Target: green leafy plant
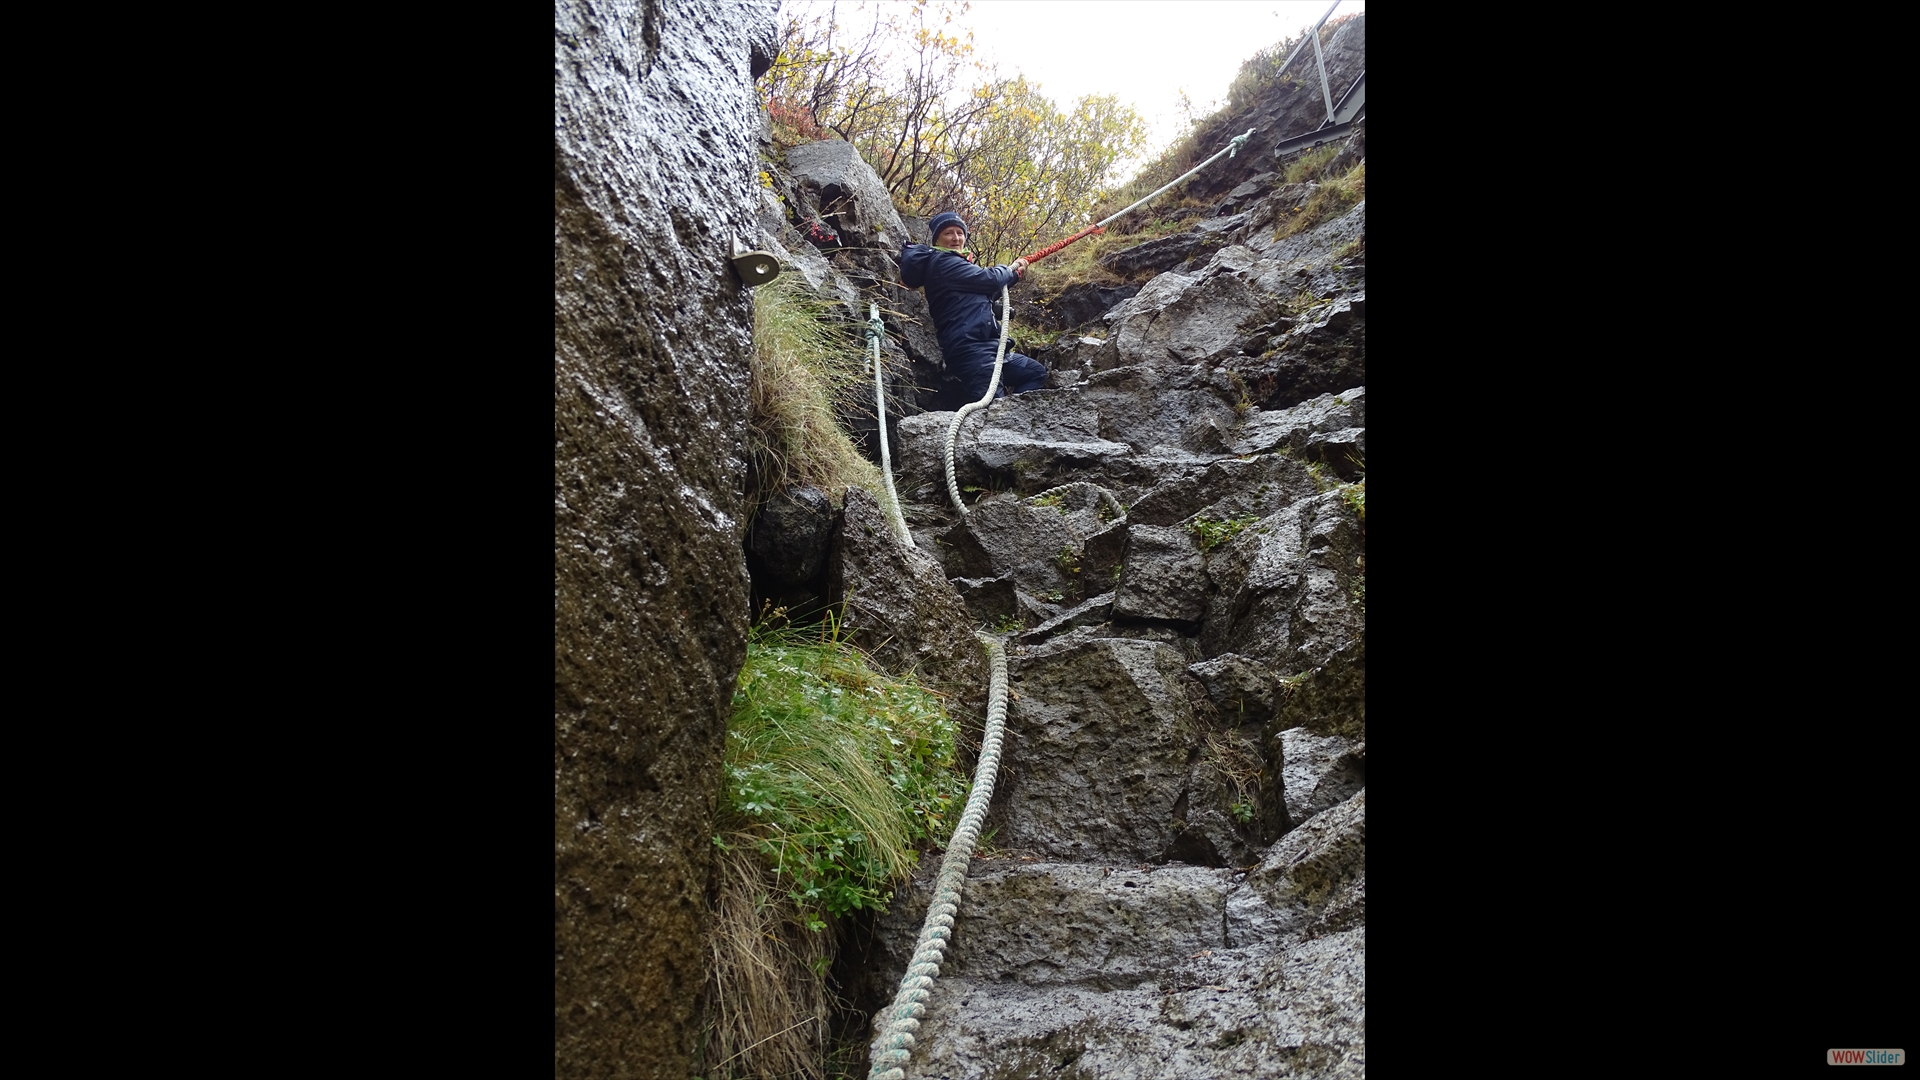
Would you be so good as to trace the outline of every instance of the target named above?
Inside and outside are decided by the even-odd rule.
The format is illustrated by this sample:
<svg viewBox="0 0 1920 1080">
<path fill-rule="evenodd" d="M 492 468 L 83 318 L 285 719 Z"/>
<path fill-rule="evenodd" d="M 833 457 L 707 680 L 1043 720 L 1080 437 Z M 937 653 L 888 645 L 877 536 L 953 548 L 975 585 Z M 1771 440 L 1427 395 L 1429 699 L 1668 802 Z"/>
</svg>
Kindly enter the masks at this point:
<svg viewBox="0 0 1920 1080">
<path fill-rule="evenodd" d="M 1325 478 L 1326 468 L 1325 462 L 1320 461 L 1305 462 L 1305 467 L 1317 489 L 1321 494 L 1333 489 L 1333 482 Z"/>
<path fill-rule="evenodd" d="M 1188 531 L 1196 537 L 1204 551 L 1210 551 L 1233 538 L 1246 528 L 1259 520 L 1252 516 L 1243 518 L 1227 520 L 1214 520 L 1203 518 L 1197 518 L 1187 524 Z"/>
<path fill-rule="evenodd" d="M 1018 614 L 1008 614 L 1001 617 L 993 628 L 993 632 L 1001 634 L 1008 634 L 1018 632 L 1022 627 L 1022 622 Z"/>
<path fill-rule="evenodd" d="M 1244 379 L 1239 373 L 1229 370 L 1227 374 L 1231 384 L 1238 393 L 1238 400 L 1232 405 L 1237 416 L 1244 417 L 1254 406 L 1250 389 Z"/>
<path fill-rule="evenodd" d="M 1365 521 L 1365 484 L 1364 479 L 1356 483 L 1346 485 L 1341 489 L 1343 499 L 1361 521 Z"/>
<path fill-rule="evenodd" d="M 1063 547 L 1060 552 L 1055 558 L 1056 563 L 1064 570 L 1070 574 L 1078 574 L 1081 568 L 1079 555 L 1070 547 Z"/>
<path fill-rule="evenodd" d="M 765 620 L 753 633 L 734 696 L 725 748 L 715 856 L 719 881 L 708 965 L 711 1007 L 705 1057 L 714 1076 L 818 1076 L 833 1003 L 824 976 L 831 964 L 836 935 L 826 932 L 835 918 L 862 909 L 882 909 L 917 860 L 916 844 L 945 840 L 967 790 L 966 778 L 955 767 L 957 729 L 940 696 L 912 681 L 881 674 L 838 635 L 838 624 L 776 629 L 779 620 Z"/>
<path fill-rule="evenodd" d="M 1229 810 L 1235 820 L 1243 824 L 1251 822 L 1254 812 L 1253 803 L 1248 799 L 1243 799 L 1230 804 Z"/>
</svg>

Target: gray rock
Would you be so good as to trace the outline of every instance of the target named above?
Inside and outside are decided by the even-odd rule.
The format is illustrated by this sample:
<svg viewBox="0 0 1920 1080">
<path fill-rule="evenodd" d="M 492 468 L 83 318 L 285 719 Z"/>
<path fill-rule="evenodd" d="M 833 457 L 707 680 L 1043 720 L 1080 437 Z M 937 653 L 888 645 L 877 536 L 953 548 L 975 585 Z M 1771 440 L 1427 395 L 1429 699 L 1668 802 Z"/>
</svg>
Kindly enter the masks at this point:
<svg viewBox="0 0 1920 1080">
<path fill-rule="evenodd" d="M 749 616 L 742 432 L 747 416 L 752 299 L 731 268 L 732 242 L 756 237 L 759 199 L 753 180 L 760 106 L 749 74 L 755 45 L 769 40 L 772 5 L 721 0 L 666 0 L 658 5 L 615 7 L 558 0 L 554 9 L 555 229 L 555 902 L 554 1071 L 563 1076 L 689 1076 L 706 961 L 704 933 L 712 815 L 732 691 L 744 656 Z"/>
<path fill-rule="evenodd" d="M 1112 309 L 1103 317 L 1123 365 L 1171 359 L 1190 364 L 1210 364 L 1239 353 L 1244 328 L 1266 320 L 1279 304 L 1278 298 L 1262 287 L 1255 276 L 1217 255 L 1213 263 L 1193 276 L 1166 272 L 1152 279 L 1132 298 Z M 1230 248 L 1226 251 L 1247 251 L 1243 248 Z"/>
<path fill-rule="evenodd" d="M 1083 409 L 1089 407 L 1097 417 L 1100 438 L 1130 447 L 1136 457 L 1161 448 L 1203 453 L 1210 458 L 1219 455 L 1219 436 L 1203 434 L 1231 429 L 1237 418 L 1232 405 L 1209 379 L 1196 378 L 1192 366 L 1162 359 L 1098 373 L 1072 392 Z M 1195 433 L 1202 433 L 1202 441 L 1196 441 Z"/>
<path fill-rule="evenodd" d="M 786 164 L 794 179 L 817 197 L 821 217 L 836 230 L 845 246 L 859 248 L 877 248 L 887 252 L 897 251 L 910 237 L 886 189 L 852 144 L 835 139 L 793 146 L 788 152 Z"/>
<path fill-rule="evenodd" d="M 1339 492 L 1334 491 L 1293 504 L 1246 529 L 1214 552 L 1206 564 L 1214 595 L 1200 637 L 1202 647 L 1212 657 L 1231 652 L 1274 666 L 1282 674 L 1300 673 L 1326 661 L 1335 651 L 1362 636 L 1363 616 L 1355 589 L 1364 553 L 1364 533 Z"/>
<path fill-rule="evenodd" d="M 946 1080 L 996 1080 L 1007 1077 L 1060 1077 L 1069 1080 L 1223 1080 L 1248 1077 L 1363 1077 L 1365 1073 L 1365 931 L 1358 927 L 1281 947 L 1201 949 L 1160 972 L 1160 979 L 1114 990 L 1087 984 L 1035 985 L 963 975 L 942 978 L 934 984 L 909 1076 Z"/>
<path fill-rule="evenodd" d="M 1257 868 L 1248 874 L 1247 883 L 1264 897 L 1269 907 L 1310 934 L 1339 931 L 1364 922 L 1365 826 L 1365 788 L 1348 800 L 1307 820 L 1273 846 Z"/>
<path fill-rule="evenodd" d="M 974 577 L 1011 577 L 1020 588 L 1038 595 L 1077 589 L 1077 560 L 1078 542 L 1061 515 L 1049 509 L 1032 507 L 1016 497 L 1002 495 L 977 502 L 963 521 L 940 536 L 938 549 L 950 575 Z"/>
<path fill-rule="evenodd" d="M 936 561 L 919 550 L 899 547 L 875 498 L 861 488 L 849 487 L 843 508 L 842 529 L 828 561 L 829 602 L 842 607 L 842 632 L 887 671 L 899 674 L 913 671 L 923 683 L 943 693 L 973 716 L 984 715 L 990 671 L 974 632 L 974 619 Z"/>
<path fill-rule="evenodd" d="M 1099 318 L 1117 304 L 1137 294 L 1140 286 L 1130 285 L 1114 287 L 1091 282 L 1069 285 L 1047 303 L 1047 317 L 1039 324 L 1041 330 L 1064 330 L 1083 326 Z"/>
<path fill-rule="evenodd" d="M 1271 411 L 1259 409 L 1250 411 L 1234 431 L 1226 450 L 1236 455 L 1261 454 L 1280 449 L 1304 450 L 1316 435 L 1326 436 L 1330 433 L 1365 428 L 1365 390 L 1364 386 L 1345 389 L 1336 393 L 1324 393 L 1288 408 Z"/>
<path fill-rule="evenodd" d="M 1360 755 L 1354 754 L 1357 744 L 1341 736 L 1317 736 L 1304 728 L 1291 728 L 1278 734 L 1282 750 L 1284 788 L 1289 815 L 1296 824 L 1345 801 L 1365 787 L 1364 747 L 1359 745 Z"/>
<path fill-rule="evenodd" d="M 1100 265 L 1111 272 L 1127 278 L 1136 278 L 1167 271 L 1188 258 L 1205 243 L 1205 238 L 1197 232 L 1184 232 L 1149 241 L 1101 256 L 1099 260 Z"/>
<path fill-rule="evenodd" d="M 1228 458 L 1207 462 L 1201 470 L 1171 477 L 1145 494 L 1128 509 L 1129 522 L 1166 526 L 1197 518 L 1226 521 L 1268 516 L 1300 499 L 1318 496 L 1319 489 L 1303 462 L 1285 455 L 1266 453 L 1251 460 Z"/>
<path fill-rule="evenodd" d="M 1158 643 L 1109 639 L 1049 643 L 1010 659 L 1015 698 L 1008 707 L 1009 751 L 988 824 L 1000 828 L 998 843 L 1048 858 L 1137 863 L 1162 859 L 1180 830 L 1198 731 L 1183 684 L 1186 661 L 1174 650 Z"/>
<path fill-rule="evenodd" d="M 1190 666 L 1188 671 L 1201 681 L 1214 705 L 1223 717 L 1233 723 L 1263 723 L 1272 718 L 1282 694 L 1278 674 L 1269 666 L 1231 652 Z"/>
<path fill-rule="evenodd" d="M 1114 593 L 1108 591 L 1082 603 L 1062 613 L 1019 635 L 1016 640 L 1022 645 L 1034 645 L 1042 643 L 1062 632 L 1076 628 L 1105 622 L 1111 617 Z"/>
<path fill-rule="evenodd" d="M 1130 524 L 1127 550 L 1114 603 L 1114 614 L 1121 618 L 1169 620 L 1196 623 L 1206 612 L 1210 589 L 1206 573 L 1206 560 L 1192 534 L 1185 529 Z"/>
<path fill-rule="evenodd" d="M 1018 982 L 1031 986 L 1089 982 L 1108 988 L 1133 986 L 1156 978 L 1202 949 L 1222 947 L 1230 876 L 1218 870 L 1186 866 L 1150 868 L 1052 863 L 1018 864 L 1001 867 L 977 862 L 963 895 L 947 967 L 954 975 Z"/>
<path fill-rule="evenodd" d="M 1336 650 L 1293 686 L 1268 727 L 1267 739 L 1271 742 L 1282 731 L 1300 727 L 1319 736 L 1340 735 L 1365 743 L 1365 636 L 1362 632 L 1355 640 Z"/>
<path fill-rule="evenodd" d="M 1330 433 L 1317 433 L 1309 437 L 1303 449 L 1303 456 L 1328 463 L 1342 479 L 1352 482 L 1363 478 L 1366 451 L 1365 442 L 1365 429 L 1356 427 Z"/>
<path fill-rule="evenodd" d="M 969 612 L 977 623 L 989 627 L 997 626 L 1004 620 L 1016 616 L 1021 609 L 1016 598 L 1014 580 L 1010 577 L 971 578 L 954 577 L 951 582 L 958 590 Z"/>
</svg>

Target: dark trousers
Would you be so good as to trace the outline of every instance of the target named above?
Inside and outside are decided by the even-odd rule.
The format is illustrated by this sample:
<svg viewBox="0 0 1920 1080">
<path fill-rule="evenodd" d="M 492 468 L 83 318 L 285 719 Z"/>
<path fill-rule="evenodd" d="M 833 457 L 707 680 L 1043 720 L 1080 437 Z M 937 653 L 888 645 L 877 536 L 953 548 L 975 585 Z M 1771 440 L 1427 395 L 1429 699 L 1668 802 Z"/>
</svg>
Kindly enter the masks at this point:
<svg viewBox="0 0 1920 1080">
<path fill-rule="evenodd" d="M 1043 388 L 1049 375 L 1047 369 L 1037 361 L 1022 354 L 1010 352 L 1005 356 L 997 398 Z M 955 370 L 962 384 L 962 395 L 967 402 L 977 401 L 984 396 L 992 377 L 995 350 L 987 350 L 983 362 L 975 356 Z"/>
</svg>

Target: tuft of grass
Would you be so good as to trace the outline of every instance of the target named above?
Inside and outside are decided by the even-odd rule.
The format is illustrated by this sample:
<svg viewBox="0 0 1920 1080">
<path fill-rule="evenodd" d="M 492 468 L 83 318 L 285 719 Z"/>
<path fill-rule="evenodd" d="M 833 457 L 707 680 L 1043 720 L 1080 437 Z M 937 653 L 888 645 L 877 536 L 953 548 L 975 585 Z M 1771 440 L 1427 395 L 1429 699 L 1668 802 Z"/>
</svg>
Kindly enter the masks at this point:
<svg viewBox="0 0 1920 1080">
<path fill-rule="evenodd" d="M 755 632 L 736 692 L 725 760 L 726 786 L 723 813 L 736 833 L 750 836 L 797 906 L 822 926 L 819 916 L 885 908 L 889 883 L 906 878 L 916 863 L 915 843 L 943 838 L 953 801 L 965 795 L 966 783 L 955 767 L 956 723 L 947 715 L 942 697 L 910 680 L 878 673 L 854 647 L 811 629 Z"/>
<path fill-rule="evenodd" d="M 1258 520 L 1255 516 L 1236 519 L 1220 521 L 1203 518 L 1197 518 L 1187 524 L 1187 529 L 1196 537 L 1204 551 L 1209 551 L 1230 540 Z"/>
<path fill-rule="evenodd" d="M 708 1077 L 824 1076 L 834 999 L 825 979 L 834 957 L 836 918 L 860 909 L 882 909 L 917 862 L 916 844 L 944 839 L 964 800 L 968 782 L 955 766 L 957 728 L 939 696 L 909 680 L 880 674 L 858 651 L 823 628 L 771 630 L 764 624 L 755 630 L 734 696 L 724 760 L 724 784 L 715 839 L 720 878 L 709 970 L 711 1000 L 705 1056 Z"/>
<path fill-rule="evenodd" d="M 1208 728 L 1204 737 L 1206 764 L 1226 783 L 1229 798 L 1227 810 L 1241 824 L 1250 822 L 1256 810 L 1255 795 L 1265 767 L 1259 752 L 1257 740 L 1236 729 Z"/>
<path fill-rule="evenodd" d="M 801 928 L 791 901 L 767 886 L 764 860 L 749 846 L 733 846 L 716 853 L 715 873 L 719 884 L 709 948 L 708 974 L 710 1009 L 702 1075 L 715 1078 L 777 1076 L 821 1077 L 821 1048 L 829 1037 L 834 1000 L 824 980 L 817 975 L 832 963 L 833 938 Z"/>
<path fill-rule="evenodd" d="M 1299 209 L 1284 219 L 1273 234 L 1276 240 L 1298 233 L 1332 219 L 1358 203 L 1365 197 L 1365 162 L 1361 161 L 1341 177 L 1321 184 Z"/>
<path fill-rule="evenodd" d="M 1329 143 L 1313 149 L 1301 155 L 1288 166 L 1284 178 L 1285 184 L 1294 184 L 1320 179 L 1324 169 L 1340 152 L 1340 145 L 1336 143 Z"/>
<path fill-rule="evenodd" d="M 754 290 L 754 320 L 749 422 L 750 500 L 754 506 L 782 488 L 801 482 L 839 495 L 850 485 L 863 487 L 884 501 L 884 488 L 876 466 L 862 457 L 836 416 L 836 410 L 868 415 L 873 413 L 871 374 L 865 353 L 851 335 L 828 319 L 826 306 L 805 293 L 804 279 L 796 274 L 782 276 Z"/>
</svg>

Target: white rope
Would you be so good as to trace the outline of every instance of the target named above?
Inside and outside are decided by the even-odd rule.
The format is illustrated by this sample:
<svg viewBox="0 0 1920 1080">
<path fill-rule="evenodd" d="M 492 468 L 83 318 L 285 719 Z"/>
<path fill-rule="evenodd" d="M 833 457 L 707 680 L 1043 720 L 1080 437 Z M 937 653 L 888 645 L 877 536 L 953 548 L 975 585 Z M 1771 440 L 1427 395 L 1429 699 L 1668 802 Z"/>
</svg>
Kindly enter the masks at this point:
<svg viewBox="0 0 1920 1080">
<path fill-rule="evenodd" d="M 1082 489 L 1091 489 L 1098 495 L 1098 500 L 1105 503 L 1114 513 L 1114 521 L 1125 520 L 1127 511 L 1113 492 L 1103 486 L 1086 481 L 1076 481 L 1048 489 L 1027 497 L 1025 501 L 1032 503 L 1049 496 Z"/>
<path fill-rule="evenodd" d="M 977 631 L 975 636 L 988 648 L 992 671 L 987 722 L 971 795 L 943 858 L 934 893 L 917 946 L 891 1007 L 883 1034 L 872 1044 L 870 1080 L 904 1080 L 904 1066 L 910 1059 L 922 1016 L 952 931 L 970 859 L 992 793 L 1002 748 L 1007 696 L 1007 666 L 1004 650 L 998 639 Z"/>
<path fill-rule="evenodd" d="M 885 331 L 876 303 L 870 302 L 870 321 L 865 332 L 872 345 L 872 365 L 875 377 L 876 399 L 876 411 L 881 460 L 880 464 L 889 523 L 896 540 L 906 548 L 914 548 L 915 544 L 903 518 L 898 496 L 892 480 L 887 432 L 888 411 L 886 407 L 882 377 L 880 344 Z"/>
<path fill-rule="evenodd" d="M 1096 227 L 1103 227 L 1127 213 L 1152 200 L 1191 177 L 1212 163 L 1224 154 L 1230 157 L 1235 155 L 1239 149 L 1257 129 L 1249 129 L 1247 133 L 1230 140 L 1228 147 L 1217 153 L 1178 178 L 1126 208 L 1097 223 Z"/>
<path fill-rule="evenodd" d="M 958 433 L 965 418 L 973 412 L 987 407 L 993 400 L 999 386 L 1010 324 L 1010 294 L 1008 288 L 1003 285 L 1003 309 L 999 344 L 990 384 L 982 398 L 961 408 L 955 415 L 945 444 L 945 466 L 948 489 L 952 503 L 964 517 L 968 512 L 961 500 L 955 477 L 954 452 Z"/>
</svg>

